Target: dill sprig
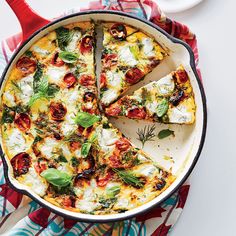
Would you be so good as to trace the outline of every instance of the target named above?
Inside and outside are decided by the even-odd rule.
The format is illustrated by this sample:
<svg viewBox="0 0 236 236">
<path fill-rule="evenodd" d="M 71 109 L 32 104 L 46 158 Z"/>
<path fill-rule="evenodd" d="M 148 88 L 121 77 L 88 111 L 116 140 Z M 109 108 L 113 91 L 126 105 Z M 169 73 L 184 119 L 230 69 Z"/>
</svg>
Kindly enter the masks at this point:
<svg viewBox="0 0 236 236">
<path fill-rule="evenodd" d="M 138 131 L 136 133 L 138 134 L 138 138 L 137 139 L 142 143 L 142 147 L 144 147 L 145 143 L 148 141 L 155 141 L 152 139 L 156 136 L 154 132 L 156 128 L 155 125 L 150 126 L 149 124 L 148 126 L 146 126 L 142 129 L 138 129 Z"/>
<path fill-rule="evenodd" d="M 144 185 L 144 181 L 136 176 L 131 172 L 129 171 L 121 170 L 113 168 L 112 170 L 116 173 L 117 173 L 117 174 L 122 181 L 127 184 L 137 188 L 142 188 Z"/>
</svg>

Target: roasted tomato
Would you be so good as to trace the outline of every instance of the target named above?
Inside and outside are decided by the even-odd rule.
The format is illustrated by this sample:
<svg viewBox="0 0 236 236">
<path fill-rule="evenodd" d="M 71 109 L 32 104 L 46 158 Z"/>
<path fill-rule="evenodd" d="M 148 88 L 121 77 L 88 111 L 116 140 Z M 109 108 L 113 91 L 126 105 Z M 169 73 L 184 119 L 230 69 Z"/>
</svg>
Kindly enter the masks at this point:
<svg viewBox="0 0 236 236">
<path fill-rule="evenodd" d="M 113 175 L 111 172 L 107 172 L 109 173 L 106 173 L 106 175 L 102 177 L 99 176 L 97 179 L 97 184 L 99 187 L 103 187 L 106 186 L 109 181 L 109 179 L 110 181 Z"/>
<path fill-rule="evenodd" d="M 45 170 L 47 169 L 47 161 L 43 159 L 42 160 L 38 160 L 37 164 L 36 162 L 34 166 L 34 167 L 37 173 L 39 174 Z"/>
<path fill-rule="evenodd" d="M 184 97 L 184 92 L 181 90 L 180 90 L 176 92 L 170 97 L 169 102 L 170 100 L 170 104 L 171 103 L 175 106 L 177 106 Z"/>
<path fill-rule="evenodd" d="M 109 68 L 117 64 L 117 58 L 118 60 L 117 54 L 105 54 L 104 57 L 104 65 L 103 63 L 104 68 Z"/>
<path fill-rule="evenodd" d="M 36 70 L 36 62 L 28 57 L 24 57 L 20 58 L 16 64 L 17 69 L 18 69 L 22 72 L 24 76 L 28 75 L 32 73 Z"/>
<path fill-rule="evenodd" d="M 59 52 L 55 53 L 51 61 L 51 64 L 55 66 L 60 67 L 64 65 L 66 63 L 59 57 L 59 53 L 57 53 Z"/>
<path fill-rule="evenodd" d="M 109 157 L 109 166 L 112 168 L 122 168 L 123 166 L 119 157 L 120 156 L 114 155 L 113 155 Z"/>
<path fill-rule="evenodd" d="M 92 51 L 93 45 L 93 37 L 91 36 L 86 36 L 82 38 L 80 45 L 80 51 L 82 54 L 86 53 L 90 53 Z"/>
<path fill-rule="evenodd" d="M 125 39 L 127 35 L 127 31 L 125 26 L 121 23 L 115 23 L 115 25 L 114 23 L 110 29 L 110 33 L 113 37 L 114 38 L 119 40 L 123 40 Z"/>
<path fill-rule="evenodd" d="M 112 105 L 112 106 L 108 108 L 107 107 L 105 111 L 107 115 L 112 116 L 119 116 L 119 114 L 120 114 L 122 110 L 121 111 L 121 106 L 117 105 Z"/>
<path fill-rule="evenodd" d="M 77 80 L 77 79 L 72 73 L 68 73 L 64 76 L 63 80 L 67 87 L 68 88 L 69 88 L 73 87 Z"/>
<path fill-rule="evenodd" d="M 58 121 L 62 120 L 66 114 L 67 110 L 63 105 L 62 103 L 56 102 L 51 102 L 50 107 L 50 114 L 52 119 Z"/>
<path fill-rule="evenodd" d="M 115 144 L 117 148 L 121 151 L 125 151 L 128 150 L 131 145 L 128 139 L 127 139 L 123 137 L 121 138 L 117 141 L 116 142 Z"/>
<path fill-rule="evenodd" d="M 64 196 L 63 200 L 62 205 L 66 207 L 75 207 L 75 202 L 76 200 L 74 196 Z"/>
<path fill-rule="evenodd" d="M 30 117 L 27 114 L 23 113 L 19 113 L 21 114 L 17 114 L 15 118 L 14 122 L 19 129 L 24 132 L 30 129 L 31 123 Z"/>
<path fill-rule="evenodd" d="M 94 97 L 95 99 L 95 94 L 92 92 L 85 92 L 84 96 L 83 97 L 83 101 L 85 102 L 89 102 L 93 101 Z"/>
<path fill-rule="evenodd" d="M 175 73 L 177 74 L 177 78 L 178 82 L 182 83 L 186 83 L 188 80 L 188 76 L 186 72 L 187 71 L 182 70 L 179 70 Z"/>
<path fill-rule="evenodd" d="M 107 83 L 107 81 L 105 73 L 101 73 L 100 78 L 100 88 L 106 87 Z"/>
<path fill-rule="evenodd" d="M 31 158 L 28 153 L 22 152 L 13 157 L 10 162 L 13 168 L 14 176 L 17 177 L 19 176 L 27 173 L 31 165 Z"/>
<path fill-rule="evenodd" d="M 80 148 L 81 147 L 81 143 L 76 141 L 72 141 L 71 143 L 70 141 L 70 146 L 72 151 L 74 151 Z"/>
<path fill-rule="evenodd" d="M 146 117 L 146 113 L 144 109 L 145 108 L 136 108 L 132 109 L 128 111 L 128 115 L 126 115 L 130 118 L 137 119 L 144 119 Z"/>
<path fill-rule="evenodd" d="M 128 82 L 130 84 L 134 84 L 138 82 L 142 79 L 144 75 L 142 71 L 136 67 L 131 69 L 130 69 L 126 72 L 125 77 L 126 82 Z"/>
<path fill-rule="evenodd" d="M 95 79 L 90 75 L 81 75 L 79 79 L 79 83 L 83 86 L 91 86 L 95 84 Z"/>
</svg>

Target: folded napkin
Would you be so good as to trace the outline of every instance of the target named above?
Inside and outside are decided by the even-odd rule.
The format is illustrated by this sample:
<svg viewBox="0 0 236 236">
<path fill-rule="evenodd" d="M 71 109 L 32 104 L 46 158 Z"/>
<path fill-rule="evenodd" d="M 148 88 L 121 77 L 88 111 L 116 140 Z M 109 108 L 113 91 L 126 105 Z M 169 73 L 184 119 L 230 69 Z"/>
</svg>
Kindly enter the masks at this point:
<svg viewBox="0 0 236 236">
<path fill-rule="evenodd" d="M 0 223 L 0 234 L 9 235 L 76 235 L 141 235 L 164 236 L 168 235 L 179 217 L 186 202 L 190 185 L 186 183 L 175 193 L 168 199 L 159 206 L 146 213 L 128 220 L 112 223 L 103 224 L 78 222 L 70 219 L 66 219 L 53 213 L 37 204 L 28 197 L 21 194 L 10 188 L 5 182 L 2 163 L 0 160 L 0 212 L 1 216 Z M 99 1 L 88 1 L 89 5 L 87 9 L 79 9 L 82 10 L 95 9 L 117 10 L 133 14 L 140 17 L 147 19 L 156 24 L 170 34 L 188 43 L 194 52 L 196 65 L 198 62 L 198 54 L 196 36 L 191 32 L 187 26 L 167 18 L 153 0 L 101 0 Z M 12 54 L 21 40 L 21 34 L 18 34 L 1 42 L 0 53 L 0 75 L 8 62 Z M 73 10 L 68 13 L 75 12 L 79 10 Z"/>
</svg>

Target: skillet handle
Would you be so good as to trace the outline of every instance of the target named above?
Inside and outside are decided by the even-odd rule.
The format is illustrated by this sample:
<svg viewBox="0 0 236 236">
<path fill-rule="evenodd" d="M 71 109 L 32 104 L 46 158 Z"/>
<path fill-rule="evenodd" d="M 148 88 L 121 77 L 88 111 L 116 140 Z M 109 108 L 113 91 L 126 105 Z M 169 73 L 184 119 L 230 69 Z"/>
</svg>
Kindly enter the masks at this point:
<svg viewBox="0 0 236 236">
<path fill-rule="evenodd" d="M 6 1 L 10 7 L 11 7 L 18 19 L 20 23 L 22 30 L 22 43 L 31 36 L 34 32 L 50 22 L 51 21 L 47 20 L 40 16 L 33 10 L 31 8 L 26 2 L 25 0 L 6 0 Z"/>
</svg>

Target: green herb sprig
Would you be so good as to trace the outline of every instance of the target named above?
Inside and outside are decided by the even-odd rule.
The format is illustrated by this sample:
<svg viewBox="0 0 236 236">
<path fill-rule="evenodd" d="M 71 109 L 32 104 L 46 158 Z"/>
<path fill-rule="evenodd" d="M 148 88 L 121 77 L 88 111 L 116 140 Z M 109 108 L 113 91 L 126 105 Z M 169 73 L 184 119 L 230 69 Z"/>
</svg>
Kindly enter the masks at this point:
<svg viewBox="0 0 236 236">
<path fill-rule="evenodd" d="M 28 104 L 30 108 L 33 105 L 36 100 L 44 98 L 49 99 L 54 97 L 55 95 L 59 90 L 59 89 L 56 85 L 50 84 L 48 83 L 48 79 L 49 78 L 45 77 L 41 79 L 40 83 L 39 83 L 37 88 L 37 92 L 32 95 L 30 99 Z"/>
<path fill-rule="evenodd" d="M 75 123 L 80 125 L 85 128 L 91 127 L 92 125 L 100 120 L 100 117 L 96 115 L 93 115 L 89 113 L 85 112 L 78 112 L 76 117 L 75 118 Z"/>
<path fill-rule="evenodd" d="M 146 126 L 142 129 L 138 129 L 137 134 L 138 134 L 138 138 L 137 139 L 142 143 L 142 147 L 144 147 L 145 143 L 149 141 L 155 141 L 152 139 L 156 136 L 155 133 L 155 129 L 156 129 L 155 125 L 149 126 L 150 125 Z"/>
<path fill-rule="evenodd" d="M 69 43 L 72 39 L 73 35 L 73 32 L 68 29 L 64 27 L 60 27 L 55 30 L 56 31 L 57 41 L 58 45 L 61 50 L 65 50 L 65 48 Z"/>
<path fill-rule="evenodd" d="M 144 182 L 138 177 L 133 174 L 133 173 L 129 171 L 121 170 L 113 168 L 113 171 L 118 175 L 121 180 L 127 184 L 137 188 L 138 186 L 138 188 L 142 188 L 144 186 Z"/>
</svg>

